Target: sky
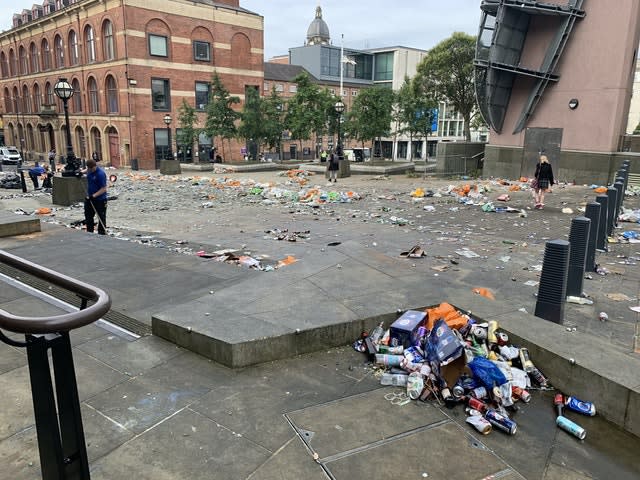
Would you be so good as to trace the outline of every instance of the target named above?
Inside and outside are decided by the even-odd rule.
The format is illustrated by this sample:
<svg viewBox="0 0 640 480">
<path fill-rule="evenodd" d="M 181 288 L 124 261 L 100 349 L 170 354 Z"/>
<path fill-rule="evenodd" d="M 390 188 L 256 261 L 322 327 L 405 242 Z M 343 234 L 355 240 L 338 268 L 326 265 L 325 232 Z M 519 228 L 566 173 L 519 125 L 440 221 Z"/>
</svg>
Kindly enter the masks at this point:
<svg viewBox="0 0 640 480">
<path fill-rule="evenodd" d="M 308 26 L 315 17 L 315 10 L 318 5 L 322 8 L 323 18 L 327 24 L 333 45 L 340 45 L 343 34 L 345 48 L 361 49 L 394 46 L 403 46 L 428 50 L 458 30 L 473 35 L 477 34 L 480 17 L 480 0 L 278 0 L 240 0 L 240 6 L 264 16 L 265 60 L 277 55 L 287 54 L 289 48 L 304 45 Z M 0 0 L 0 30 L 11 29 L 12 15 L 30 7 L 35 3 L 42 4 L 41 0 Z"/>
</svg>

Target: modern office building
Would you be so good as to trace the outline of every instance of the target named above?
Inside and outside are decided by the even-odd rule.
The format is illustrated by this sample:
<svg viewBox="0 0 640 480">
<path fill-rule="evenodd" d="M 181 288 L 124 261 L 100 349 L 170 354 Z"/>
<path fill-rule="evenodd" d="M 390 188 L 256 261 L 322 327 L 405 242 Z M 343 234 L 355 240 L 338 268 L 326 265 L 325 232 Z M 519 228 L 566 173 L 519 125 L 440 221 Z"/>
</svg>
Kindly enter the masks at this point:
<svg viewBox="0 0 640 480">
<path fill-rule="evenodd" d="M 59 155 L 66 152 L 65 128 L 71 129 L 74 152 L 79 157 L 88 159 L 95 150 L 106 165 L 127 166 L 136 158 L 140 168 L 154 169 L 169 151 L 180 152 L 181 161 L 194 161 L 207 154 L 216 140 L 201 136 L 193 154 L 191 146 L 175 146 L 178 111 L 183 99 L 197 109 L 199 125 L 203 125 L 212 75 L 216 71 L 231 94 L 243 98 L 247 88 L 259 88 L 263 83 L 263 17 L 242 8 L 237 0 L 46 0 L 42 4 L 14 15 L 13 28 L 0 34 L 0 103 L 6 143 L 21 147 L 29 159 L 38 160 L 54 147 Z M 52 90 L 59 78 L 67 78 L 75 92 L 69 102 L 70 126 L 65 125 L 62 104 Z M 225 161 L 241 160 L 240 145 L 232 143 L 231 151 L 226 152 Z"/>
</svg>

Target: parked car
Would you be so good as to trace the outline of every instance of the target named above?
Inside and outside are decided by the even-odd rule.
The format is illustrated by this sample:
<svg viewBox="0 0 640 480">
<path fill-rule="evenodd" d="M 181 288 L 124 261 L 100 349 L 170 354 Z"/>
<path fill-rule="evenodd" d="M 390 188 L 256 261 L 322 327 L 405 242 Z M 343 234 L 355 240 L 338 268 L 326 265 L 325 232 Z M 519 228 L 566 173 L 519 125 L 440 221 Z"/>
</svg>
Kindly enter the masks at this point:
<svg viewBox="0 0 640 480">
<path fill-rule="evenodd" d="M 18 165 L 22 160 L 20 153 L 16 147 L 0 147 L 0 160 L 3 165 Z"/>
</svg>

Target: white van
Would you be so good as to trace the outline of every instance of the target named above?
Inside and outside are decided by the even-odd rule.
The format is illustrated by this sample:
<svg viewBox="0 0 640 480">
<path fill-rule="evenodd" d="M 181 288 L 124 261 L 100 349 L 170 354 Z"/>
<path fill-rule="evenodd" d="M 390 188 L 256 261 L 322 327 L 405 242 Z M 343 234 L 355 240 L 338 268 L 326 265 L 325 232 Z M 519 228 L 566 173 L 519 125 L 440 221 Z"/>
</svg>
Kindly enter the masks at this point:
<svg viewBox="0 0 640 480">
<path fill-rule="evenodd" d="M 16 147 L 8 146 L 0 147 L 0 160 L 3 165 L 18 165 L 22 159 L 20 153 Z"/>
</svg>

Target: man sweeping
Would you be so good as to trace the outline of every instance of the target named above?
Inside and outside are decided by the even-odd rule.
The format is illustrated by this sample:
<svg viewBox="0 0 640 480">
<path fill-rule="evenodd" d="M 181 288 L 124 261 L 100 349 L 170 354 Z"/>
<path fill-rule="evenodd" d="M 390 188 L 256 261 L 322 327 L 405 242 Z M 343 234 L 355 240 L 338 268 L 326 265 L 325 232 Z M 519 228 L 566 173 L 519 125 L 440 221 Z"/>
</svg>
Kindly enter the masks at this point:
<svg viewBox="0 0 640 480">
<path fill-rule="evenodd" d="M 87 162 L 87 197 L 85 198 L 84 209 L 86 228 L 87 233 L 93 233 L 95 225 L 94 216 L 97 215 L 98 219 L 98 234 L 102 235 L 106 234 L 107 187 L 107 178 L 104 170 L 98 167 L 95 160 L 89 159 Z"/>
</svg>

